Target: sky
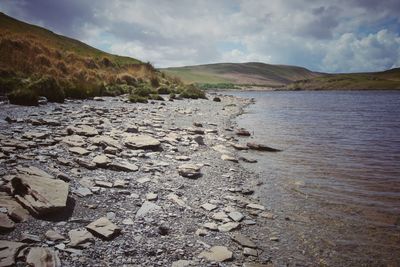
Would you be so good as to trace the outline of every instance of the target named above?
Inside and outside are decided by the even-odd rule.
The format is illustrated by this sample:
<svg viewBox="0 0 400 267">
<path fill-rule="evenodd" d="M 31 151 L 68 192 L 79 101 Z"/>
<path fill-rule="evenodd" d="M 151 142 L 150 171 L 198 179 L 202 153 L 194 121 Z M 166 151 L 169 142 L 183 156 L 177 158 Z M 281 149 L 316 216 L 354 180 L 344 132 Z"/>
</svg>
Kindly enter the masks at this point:
<svg viewBox="0 0 400 267">
<path fill-rule="evenodd" d="M 400 66 L 400 0 L 159 0 L 0 0 L 0 11 L 21 20 L 45 27 L 57 33 L 78 39 L 95 47 L 111 53 L 128 56 L 151 62 L 157 67 L 165 67 L 204 64 L 222 62 L 262 62 L 272 64 L 296 65 L 322 72 L 351 72 L 380 71 Z"/>
</svg>

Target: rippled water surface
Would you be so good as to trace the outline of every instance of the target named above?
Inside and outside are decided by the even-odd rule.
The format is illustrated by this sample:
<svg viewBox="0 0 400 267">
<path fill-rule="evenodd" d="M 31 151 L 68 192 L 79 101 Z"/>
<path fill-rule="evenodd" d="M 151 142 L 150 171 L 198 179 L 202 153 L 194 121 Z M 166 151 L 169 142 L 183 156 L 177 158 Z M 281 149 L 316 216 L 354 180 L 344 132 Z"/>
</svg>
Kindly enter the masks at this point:
<svg viewBox="0 0 400 267">
<path fill-rule="evenodd" d="M 360 229 L 373 226 L 385 226 L 384 233 L 390 232 L 389 238 L 379 232 L 371 234 L 377 227 L 353 237 L 354 230 L 344 237 L 347 243 L 364 237 L 375 245 L 383 239 L 391 238 L 393 246 L 400 245 L 399 230 L 400 218 L 400 92 L 388 91 L 383 92 L 375 91 L 362 92 L 356 91 L 305 92 L 297 91 L 294 92 L 238 92 L 234 95 L 256 99 L 255 104 L 249 106 L 237 120 L 238 125 L 251 131 L 254 140 L 284 150 L 278 153 L 252 153 L 259 160 L 255 168 L 264 173 L 266 183 L 269 187 L 264 196 L 265 204 L 271 203 L 278 198 L 272 196 L 279 186 L 287 190 L 278 194 L 292 193 L 302 197 L 302 210 L 310 210 L 309 214 L 315 218 L 324 212 L 326 221 L 337 221 L 346 229 Z M 285 205 L 277 204 L 274 208 L 285 207 Z M 315 219 L 316 223 L 321 224 L 321 220 Z M 295 197 L 291 202 L 297 202 Z M 279 202 L 285 202 L 283 198 Z"/>
</svg>

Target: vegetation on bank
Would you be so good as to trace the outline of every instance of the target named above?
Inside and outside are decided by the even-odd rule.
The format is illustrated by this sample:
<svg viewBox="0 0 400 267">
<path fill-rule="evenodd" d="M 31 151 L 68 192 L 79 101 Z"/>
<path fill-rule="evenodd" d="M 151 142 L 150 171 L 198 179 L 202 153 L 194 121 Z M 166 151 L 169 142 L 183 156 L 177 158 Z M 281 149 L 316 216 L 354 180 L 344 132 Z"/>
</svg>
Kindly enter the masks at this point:
<svg viewBox="0 0 400 267">
<path fill-rule="evenodd" d="M 296 81 L 288 85 L 282 89 L 289 90 L 362 90 L 392 89 L 395 90 L 400 89 L 400 68 L 397 68 L 382 72 L 370 73 L 335 74 L 329 74 L 316 78 Z"/>
<path fill-rule="evenodd" d="M 144 102 L 148 99 L 161 100 L 160 94 L 178 94 L 183 97 L 196 98 L 206 97 L 202 91 L 183 84 L 179 78 L 169 76 L 153 67 L 151 63 L 145 63 L 133 58 L 119 56 L 106 53 L 73 39 L 59 35 L 40 27 L 35 26 L 19 21 L 0 13 L 0 95 L 7 95 L 11 103 L 25 105 L 37 105 L 40 96 L 45 96 L 49 102 L 63 102 L 65 98 L 76 98 L 80 99 L 97 96 L 114 96 L 128 93 L 132 102 Z"/>
</svg>

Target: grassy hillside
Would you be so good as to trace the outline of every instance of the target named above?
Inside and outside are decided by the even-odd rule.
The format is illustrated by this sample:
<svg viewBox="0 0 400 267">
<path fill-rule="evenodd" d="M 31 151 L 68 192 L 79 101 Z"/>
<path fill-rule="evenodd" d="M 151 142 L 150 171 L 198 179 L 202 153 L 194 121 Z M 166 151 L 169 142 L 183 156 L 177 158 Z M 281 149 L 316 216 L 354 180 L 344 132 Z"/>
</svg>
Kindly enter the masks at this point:
<svg viewBox="0 0 400 267">
<path fill-rule="evenodd" d="M 171 75 L 177 76 L 187 83 L 197 83 L 214 84 L 225 83 L 255 85 L 262 85 L 276 87 L 286 85 L 294 81 L 312 78 L 320 76 L 321 74 L 313 72 L 301 67 L 281 65 L 273 65 L 261 63 L 252 62 L 248 63 L 223 63 L 203 65 L 182 67 L 170 68 L 163 69 L 164 72 Z"/>
<path fill-rule="evenodd" d="M 360 73 L 338 74 L 329 74 L 311 79 L 300 80 L 288 85 L 285 89 L 294 90 L 362 90 L 385 89 L 400 89 L 400 68 L 397 68 L 382 72 L 370 73 Z"/>
<path fill-rule="evenodd" d="M 151 95 L 156 99 L 160 99 L 157 95 L 159 91 L 165 93 L 181 93 L 186 89 L 193 92 L 193 88 L 185 88 L 178 79 L 172 78 L 157 70 L 150 63 L 144 63 L 137 59 L 109 54 L 76 40 L 56 34 L 43 28 L 22 22 L 0 13 L 0 95 L 7 95 L 11 102 L 18 104 L 26 104 L 35 105 L 39 96 L 45 96 L 50 101 L 63 102 L 65 97 L 80 98 L 103 95 L 116 95 L 126 93 L 133 93 L 132 101 L 136 101 L 140 90 L 140 100 L 143 101 Z"/>
</svg>

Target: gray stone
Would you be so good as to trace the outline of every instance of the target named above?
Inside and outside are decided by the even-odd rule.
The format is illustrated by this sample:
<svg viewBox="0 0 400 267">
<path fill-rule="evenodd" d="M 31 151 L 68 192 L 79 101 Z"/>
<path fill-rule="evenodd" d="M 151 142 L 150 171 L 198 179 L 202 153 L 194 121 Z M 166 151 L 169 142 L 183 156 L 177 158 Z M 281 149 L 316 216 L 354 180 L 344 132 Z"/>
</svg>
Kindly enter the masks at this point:
<svg viewBox="0 0 400 267">
<path fill-rule="evenodd" d="M 67 127 L 67 132 L 70 134 L 74 134 L 86 136 L 95 136 L 99 134 L 99 133 L 97 130 L 97 129 L 87 125 L 81 125 L 79 126 L 71 126 Z"/>
<path fill-rule="evenodd" d="M 184 164 L 178 167 L 178 172 L 181 176 L 194 179 L 199 177 L 200 175 L 201 177 L 200 169 L 202 169 L 198 166 L 194 164 Z"/>
<path fill-rule="evenodd" d="M 192 262 L 187 260 L 180 260 L 173 262 L 171 266 L 172 267 L 186 267 L 190 266 Z"/>
<path fill-rule="evenodd" d="M 252 248 L 257 248 L 257 245 L 249 238 L 239 233 L 236 233 L 231 236 L 231 239 L 236 242 L 242 246 Z"/>
<path fill-rule="evenodd" d="M 76 154 L 84 156 L 85 155 L 91 154 L 89 153 L 91 152 L 86 149 L 81 147 L 72 147 L 68 149 L 70 150 L 69 151 Z"/>
<path fill-rule="evenodd" d="M 59 233 L 53 230 L 48 230 L 45 234 L 46 239 L 50 240 L 51 241 L 56 241 L 65 240 L 65 237 L 63 236 Z"/>
<path fill-rule="evenodd" d="M 246 205 L 247 208 L 259 210 L 265 210 L 265 207 L 259 204 L 254 203 L 250 203 Z"/>
<path fill-rule="evenodd" d="M 216 262 L 221 262 L 232 259 L 233 255 L 234 254 L 230 251 L 229 251 L 227 247 L 221 246 L 214 246 L 209 249 L 209 250 L 202 252 L 199 256 L 200 258 L 204 258 L 209 261 Z"/>
<path fill-rule="evenodd" d="M 140 209 L 137 212 L 135 217 L 138 218 L 144 217 L 148 214 L 151 213 L 155 213 L 160 211 L 161 209 L 161 207 L 151 202 L 147 201 L 145 201 L 142 205 Z"/>
<path fill-rule="evenodd" d="M 212 222 L 207 222 L 209 223 L 204 223 L 203 226 L 205 228 L 213 231 L 217 231 L 218 230 L 218 226 L 217 224 Z"/>
<path fill-rule="evenodd" d="M 209 203 L 204 203 L 206 204 L 202 204 L 201 207 L 202 208 L 208 211 L 211 211 L 217 208 L 217 206 Z"/>
<path fill-rule="evenodd" d="M 68 232 L 69 237 L 70 241 L 68 244 L 68 246 L 73 247 L 87 247 L 89 243 L 90 243 L 94 242 L 94 238 L 92 234 L 86 230 L 81 230 L 75 229 L 77 230 L 72 230 Z"/>
<path fill-rule="evenodd" d="M 41 215 L 62 209 L 66 207 L 69 190 L 69 184 L 61 180 L 53 179 L 44 176 L 28 175 L 23 175 L 19 174 L 11 179 L 12 191 L 15 198 L 32 213 L 36 215 Z"/>
<path fill-rule="evenodd" d="M 121 161 L 117 162 L 113 162 L 110 164 L 109 165 L 110 168 L 117 171 L 132 172 L 138 171 L 139 167 L 137 165 L 130 163 L 127 161 Z"/>
<path fill-rule="evenodd" d="M 151 193 L 147 193 L 146 196 L 146 200 L 150 201 L 154 201 L 158 199 L 158 195 L 154 193 L 150 192 Z"/>
<path fill-rule="evenodd" d="M 120 232 L 121 230 L 118 226 L 112 223 L 109 219 L 105 217 L 102 217 L 97 220 L 93 222 L 86 226 L 87 229 L 97 234 L 106 239 L 110 239 Z"/>
<path fill-rule="evenodd" d="M 243 251 L 243 254 L 246 256 L 252 256 L 257 257 L 258 255 L 258 254 L 257 250 L 251 248 L 245 247 Z"/>
<path fill-rule="evenodd" d="M 22 222 L 26 221 L 29 217 L 29 212 L 20 205 L 13 197 L 6 195 L 0 195 L 0 206 L 1 208 L 5 208 L 7 211 L 8 216 L 13 220 L 17 222 Z"/>
<path fill-rule="evenodd" d="M 221 157 L 222 160 L 227 161 L 231 161 L 237 163 L 238 163 L 238 160 L 234 157 L 230 155 L 225 154 L 224 153 Z"/>
<path fill-rule="evenodd" d="M 234 221 L 239 222 L 244 218 L 244 215 L 242 213 L 235 211 L 231 212 L 227 215 Z"/>
<path fill-rule="evenodd" d="M 150 136 L 146 135 L 129 135 L 125 140 L 125 146 L 132 149 L 157 149 L 162 144 L 158 140 Z"/>
<path fill-rule="evenodd" d="M 236 222 L 228 222 L 222 225 L 218 226 L 218 230 L 221 232 L 228 232 L 239 228 L 240 224 Z"/>
<path fill-rule="evenodd" d="M 15 228 L 15 224 L 9 217 L 9 216 L 3 213 L 0 213 L 0 231 L 6 231 L 11 230 Z"/>
<path fill-rule="evenodd" d="M 38 247 L 32 247 L 34 248 L 30 248 L 29 252 L 26 258 L 26 262 L 29 266 L 40 267 L 61 267 L 61 262 L 58 256 L 57 252 L 50 248 Z"/>
<path fill-rule="evenodd" d="M 92 195 L 92 191 L 89 188 L 85 187 L 80 187 L 73 192 L 80 197 L 84 197 Z"/>
<path fill-rule="evenodd" d="M 81 147 L 85 145 L 86 144 L 85 140 L 82 136 L 76 135 L 70 135 L 72 136 L 67 136 L 62 138 L 61 141 L 63 143 L 69 145 L 67 146 L 77 147 Z"/>
<path fill-rule="evenodd" d="M 3 267 L 10 266 L 16 266 L 15 261 L 16 263 L 16 258 L 18 254 L 21 249 L 27 246 L 26 244 L 18 242 L 8 241 L 4 240 L 0 240 L 0 266 L 5 266 Z"/>
<path fill-rule="evenodd" d="M 103 155 L 99 155 L 93 158 L 92 162 L 95 164 L 97 165 L 95 166 L 102 167 L 107 167 L 111 162 L 111 161 L 106 155 L 102 154 Z"/>
</svg>

